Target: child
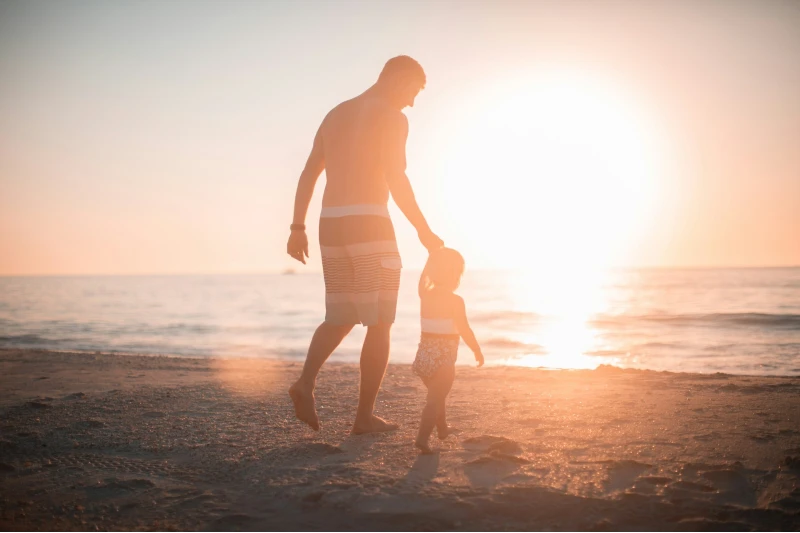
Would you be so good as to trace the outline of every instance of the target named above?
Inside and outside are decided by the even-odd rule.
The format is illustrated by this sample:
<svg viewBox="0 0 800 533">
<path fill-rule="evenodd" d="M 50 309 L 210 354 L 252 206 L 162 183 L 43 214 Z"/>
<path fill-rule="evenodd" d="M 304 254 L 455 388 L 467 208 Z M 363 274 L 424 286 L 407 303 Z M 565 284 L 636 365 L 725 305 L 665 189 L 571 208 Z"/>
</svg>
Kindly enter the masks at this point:
<svg viewBox="0 0 800 533">
<path fill-rule="evenodd" d="M 442 248 L 431 253 L 420 278 L 419 293 L 421 300 L 421 339 L 412 369 L 420 377 L 428 389 L 426 404 L 422 412 L 420 428 L 415 444 L 423 454 L 433 453 L 428 442 L 435 425 L 439 438 L 444 439 L 455 430 L 447 425 L 445 414 L 445 401 L 454 381 L 456 357 L 461 337 L 474 353 L 479 367 L 484 364 L 484 357 L 466 318 L 464 300 L 453 292 L 458 288 L 464 269 L 464 258 L 454 249 Z"/>
</svg>

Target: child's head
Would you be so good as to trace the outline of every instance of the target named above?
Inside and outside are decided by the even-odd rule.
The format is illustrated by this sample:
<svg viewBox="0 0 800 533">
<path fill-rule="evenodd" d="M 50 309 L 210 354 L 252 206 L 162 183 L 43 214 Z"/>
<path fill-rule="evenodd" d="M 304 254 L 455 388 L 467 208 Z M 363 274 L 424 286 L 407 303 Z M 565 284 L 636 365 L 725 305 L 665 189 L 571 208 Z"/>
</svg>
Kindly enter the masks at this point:
<svg viewBox="0 0 800 533">
<path fill-rule="evenodd" d="M 419 285 L 419 290 L 420 296 L 425 292 L 435 288 L 442 289 L 448 291 L 455 291 L 458 287 L 464 271 L 465 263 L 461 254 L 457 251 L 453 249 L 444 247 L 435 251 L 430 254 L 422 273 Z"/>
</svg>

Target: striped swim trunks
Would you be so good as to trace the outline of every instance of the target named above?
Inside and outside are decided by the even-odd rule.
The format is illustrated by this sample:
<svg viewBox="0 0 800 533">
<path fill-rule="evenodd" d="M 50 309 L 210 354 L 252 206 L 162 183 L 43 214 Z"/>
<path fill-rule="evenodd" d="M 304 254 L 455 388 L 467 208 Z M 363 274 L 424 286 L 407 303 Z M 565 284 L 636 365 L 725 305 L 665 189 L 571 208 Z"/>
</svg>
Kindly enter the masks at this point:
<svg viewBox="0 0 800 533">
<path fill-rule="evenodd" d="M 392 324 L 395 319 L 401 268 L 401 262 L 393 227 L 386 205 L 372 204 L 345 206 L 323 207 L 320 219 L 319 236 L 326 292 L 326 322 L 339 325 L 360 324 L 371 326 L 380 323 Z"/>
</svg>

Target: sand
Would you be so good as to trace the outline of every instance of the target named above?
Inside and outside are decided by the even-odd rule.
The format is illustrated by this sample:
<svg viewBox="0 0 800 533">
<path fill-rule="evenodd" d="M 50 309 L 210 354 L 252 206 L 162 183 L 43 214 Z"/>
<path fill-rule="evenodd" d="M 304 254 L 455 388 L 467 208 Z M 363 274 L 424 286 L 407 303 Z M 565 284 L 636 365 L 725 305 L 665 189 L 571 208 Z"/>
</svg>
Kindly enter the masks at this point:
<svg viewBox="0 0 800 533">
<path fill-rule="evenodd" d="M 317 434 L 295 420 L 286 390 L 300 370 L 300 364 L 239 359 L 202 359 L 0 350 L 0 527 L 4 529 L 124 530 L 316 530 L 800 530 L 800 378 L 705 375 L 623 370 L 607 367 L 592 371 L 552 371 L 507 367 L 459 368 L 449 403 L 451 423 L 464 432 L 443 442 L 439 455 L 420 456 L 412 446 L 425 389 L 406 365 L 390 365 L 376 413 L 403 426 L 397 431 L 380 435 L 349 436 L 357 398 L 358 366 L 330 363 L 322 370 L 317 394 L 322 430 Z"/>
</svg>

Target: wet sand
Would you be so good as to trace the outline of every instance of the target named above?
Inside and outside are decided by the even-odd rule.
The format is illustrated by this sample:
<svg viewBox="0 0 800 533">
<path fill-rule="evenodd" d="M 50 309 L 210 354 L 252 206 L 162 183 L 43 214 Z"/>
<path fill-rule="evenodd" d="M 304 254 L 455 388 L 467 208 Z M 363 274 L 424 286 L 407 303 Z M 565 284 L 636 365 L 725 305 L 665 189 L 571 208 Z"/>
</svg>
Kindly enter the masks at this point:
<svg viewBox="0 0 800 533">
<path fill-rule="evenodd" d="M 403 425 L 399 431 L 377 435 L 349 436 L 357 399 L 358 366 L 330 363 L 322 370 L 317 394 L 322 430 L 316 434 L 295 420 L 286 390 L 301 369 L 299 364 L 264 361 L 76 354 L 0 349 L 0 529 L 103 530 L 298 530 L 796 530 L 800 529 L 800 378 L 682 374 L 601 368 L 593 371 L 553 371 L 500 367 L 459 369 L 449 404 L 450 421 L 463 432 L 441 443 L 442 453 L 420 457 L 412 446 L 425 389 L 406 365 L 390 365 L 375 413 Z"/>
</svg>

